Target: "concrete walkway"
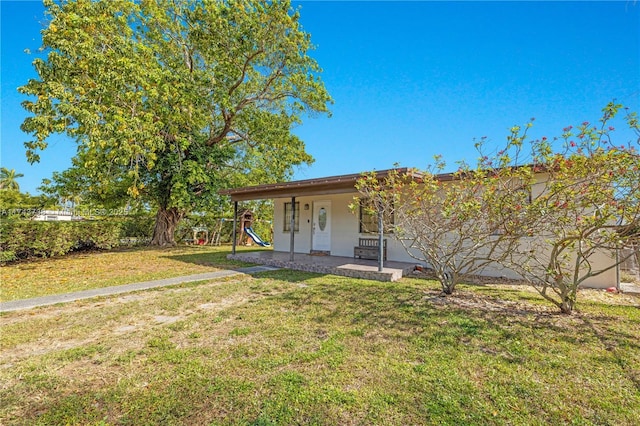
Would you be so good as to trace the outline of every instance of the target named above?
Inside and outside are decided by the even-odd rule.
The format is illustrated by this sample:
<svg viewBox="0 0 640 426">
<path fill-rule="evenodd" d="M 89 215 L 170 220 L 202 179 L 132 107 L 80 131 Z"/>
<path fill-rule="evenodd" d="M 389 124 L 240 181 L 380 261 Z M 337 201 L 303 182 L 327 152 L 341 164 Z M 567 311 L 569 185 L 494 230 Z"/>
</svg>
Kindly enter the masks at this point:
<svg viewBox="0 0 640 426">
<path fill-rule="evenodd" d="M 253 266 L 234 270 L 222 270 L 213 272 L 190 275 L 150 281 L 140 282 L 131 284 L 94 289 L 63 294 L 52 295 L 28 299 L 17 300 L 6 302 L 0 302 L 0 312 L 7 312 L 35 308 L 33 307 L 45 306 L 102 296 L 107 296 L 119 294 L 192 282 L 210 280 L 235 276 L 245 274 L 252 274 L 260 272 L 275 270 L 280 268 L 264 266 Z"/>
<path fill-rule="evenodd" d="M 318 255 L 299 253 L 295 253 L 293 261 L 289 252 L 284 252 L 272 250 L 244 252 L 228 255 L 227 258 L 255 264 L 323 274 L 329 274 L 348 277 L 382 281 L 396 281 L 409 274 L 415 270 L 416 262 L 385 261 L 383 270 L 379 272 L 377 260 L 358 259 L 351 257 L 328 255 Z"/>
</svg>

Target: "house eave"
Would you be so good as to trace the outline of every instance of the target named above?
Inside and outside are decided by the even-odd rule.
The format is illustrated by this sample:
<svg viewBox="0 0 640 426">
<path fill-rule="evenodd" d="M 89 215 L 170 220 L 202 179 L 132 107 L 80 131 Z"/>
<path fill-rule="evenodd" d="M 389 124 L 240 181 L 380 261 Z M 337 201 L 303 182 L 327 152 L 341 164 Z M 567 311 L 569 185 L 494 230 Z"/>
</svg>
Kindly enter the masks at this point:
<svg viewBox="0 0 640 426">
<path fill-rule="evenodd" d="M 355 186 L 358 180 L 363 177 L 363 173 L 350 174 L 280 183 L 227 189 L 219 191 L 220 195 L 230 196 L 232 201 L 242 201 L 310 196 L 351 193 L 357 192 Z M 414 168 L 397 168 L 378 171 L 375 172 L 377 178 L 384 178 L 394 171 L 400 174 L 409 176 L 415 180 L 419 181 L 425 176 Z M 453 181 L 461 178 L 459 173 L 443 173 L 434 176 L 441 182 Z M 517 168 L 530 168 L 536 165 L 530 164 L 515 166 Z M 460 172 L 464 175 L 468 173 L 476 173 L 472 170 L 468 172 Z"/>
<path fill-rule="evenodd" d="M 247 201 L 251 200 L 285 198 L 307 196 L 350 193 L 356 192 L 355 184 L 363 175 L 362 173 L 335 176 L 272 184 L 245 187 L 229 189 L 219 191 L 220 195 L 230 196 L 232 201 Z M 412 169 L 404 168 L 399 169 L 392 169 L 402 174 L 414 173 Z M 391 170 L 383 170 L 375 173 L 380 178 L 388 175 Z"/>
</svg>

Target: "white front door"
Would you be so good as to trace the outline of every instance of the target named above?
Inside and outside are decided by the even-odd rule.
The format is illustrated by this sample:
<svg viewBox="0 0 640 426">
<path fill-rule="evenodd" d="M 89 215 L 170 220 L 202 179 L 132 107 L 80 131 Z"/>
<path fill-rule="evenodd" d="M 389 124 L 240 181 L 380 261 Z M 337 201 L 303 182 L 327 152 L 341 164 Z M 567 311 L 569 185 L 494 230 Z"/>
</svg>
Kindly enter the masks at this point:
<svg viewBox="0 0 640 426">
<path fill-rule="evenodd" d="M 312 241 L 312 251 L 319 251 L 330 252 L 331 248 L 331 201 L 321 201 L 317 202 L 314 202 L 313 209 Z"/>
</svg>

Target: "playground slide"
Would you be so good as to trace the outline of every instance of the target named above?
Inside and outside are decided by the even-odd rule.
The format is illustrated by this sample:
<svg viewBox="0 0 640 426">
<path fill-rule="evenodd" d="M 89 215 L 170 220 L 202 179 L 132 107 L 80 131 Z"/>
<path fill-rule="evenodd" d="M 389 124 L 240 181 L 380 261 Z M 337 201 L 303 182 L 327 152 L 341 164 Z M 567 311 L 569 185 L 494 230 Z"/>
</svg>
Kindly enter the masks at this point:
<svg viewBox="0 0 640 426">
<path fill-rule="evenodd" d="M 246 227 L 244 230 L 253 240 L 255 243 L 261 246 L 266 247 L 270 246 L 272 244 L 263 241 L 259 236 L 257 236 L 251 227 Z"/>
</svg>

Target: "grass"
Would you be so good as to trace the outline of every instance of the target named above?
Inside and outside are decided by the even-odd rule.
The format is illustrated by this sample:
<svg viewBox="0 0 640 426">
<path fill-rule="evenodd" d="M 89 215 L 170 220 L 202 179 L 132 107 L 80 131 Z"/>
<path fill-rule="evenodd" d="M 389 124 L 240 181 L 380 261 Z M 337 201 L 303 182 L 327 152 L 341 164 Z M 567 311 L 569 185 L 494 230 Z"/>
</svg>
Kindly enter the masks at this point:
<svg viewBox="0 0 640 426">
<path fill-rule="evenodd" d="M 224 281 L 186 285 L 1 315 L 0 356 L 1 424 L 166 424 L 209 425 L 352 424 L 478 424 L 501 425 L 591 424 L 635 425 L 640 417 L 640 312 L 636 298 L 599 293 L 583 293 L 577 314 L 562 316 L 529 291 L 495 286 L 460 286 L 455 297 L 440 298 L 438 283 L 410 278 L 392 284 L 282 270 Z"/>
<path fill-rule="evenodd" d="M 194 246 L 183 246 L 169 249 L 147 248 L 124 249 L 119 251 L 78 253 L 63 257 L 9 265 L 0 267 L 1 289 L 0 295 L 3 301 L 8 301 L 104 287 L 213 271 L 222 268 L 232 268 L 247 264 L 226 259 L 230 247 Z M 238 246 L 239 251 L 246 248 Z"/>
<path fill-rule="evenodd" d="M 630 283 L 640 284 L 640 275 L 638 274 L 633 274 L 626 272 L 622 272 L 620 278 L 621 282 Z"/>
</svg>

